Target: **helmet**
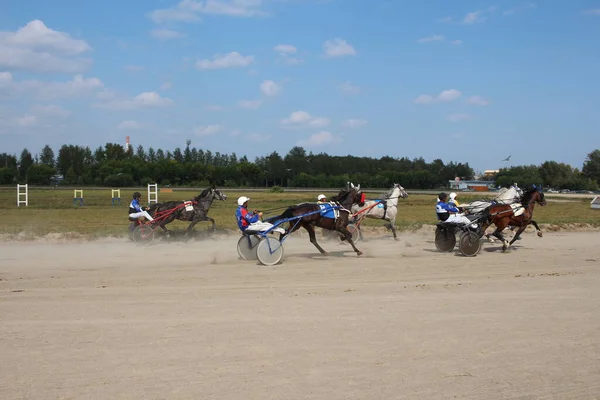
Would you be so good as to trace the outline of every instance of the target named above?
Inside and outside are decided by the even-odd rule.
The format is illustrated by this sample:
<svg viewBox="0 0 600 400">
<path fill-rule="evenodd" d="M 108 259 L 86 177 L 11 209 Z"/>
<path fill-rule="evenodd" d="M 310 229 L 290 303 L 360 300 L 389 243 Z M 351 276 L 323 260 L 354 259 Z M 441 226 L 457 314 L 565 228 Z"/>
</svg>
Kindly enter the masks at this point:
<svg viewBox="0 0 600 400">
<path fill-rule="evenodd" d="M 327 198 L 326 197 L 324 194 L 320 194 L 317 198 L 318 201 L 320 201 Z"/>
<path fill-rule="evenodd" d="M 250 200 L 250 198 L 243 196 L 242 196 L 238 198 L 237 202 L 239 206 L 241 206 L 245 203 Z"/>
<path fill-rule="evenodd" d="M 134 199 L 138 198 L 141 198 L 141 194 L 138 192 L 134 192 L 133 197 Z"/>
<path fill-rule="evenodd" d="M 451 194 L 450 192 L 449 198 L 450 200 L 454 200 L 456 198 L 457 194 L 453 192 Z"/>
</svg>

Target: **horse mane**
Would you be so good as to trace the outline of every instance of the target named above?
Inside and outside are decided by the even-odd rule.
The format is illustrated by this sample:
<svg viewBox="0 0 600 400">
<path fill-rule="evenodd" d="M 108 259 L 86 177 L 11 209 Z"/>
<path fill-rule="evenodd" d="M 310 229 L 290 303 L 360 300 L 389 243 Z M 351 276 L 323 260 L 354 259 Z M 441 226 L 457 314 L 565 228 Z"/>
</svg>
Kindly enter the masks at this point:
<svg viewBox="0 0 600 400">
<path fill-rule="evenodd" d="M 206 197 L 212 188 L 205 188 L 196 198 L 196 199 L 200 199 Z"/>
<path fill-rule="evenodd" d="M 342 189 L 337 195 L 331 197 L 330 200 L 336 202 L 338 202 L 347 196 L 350 192 L 350 191 L 346 189 Z"/>
</svg>

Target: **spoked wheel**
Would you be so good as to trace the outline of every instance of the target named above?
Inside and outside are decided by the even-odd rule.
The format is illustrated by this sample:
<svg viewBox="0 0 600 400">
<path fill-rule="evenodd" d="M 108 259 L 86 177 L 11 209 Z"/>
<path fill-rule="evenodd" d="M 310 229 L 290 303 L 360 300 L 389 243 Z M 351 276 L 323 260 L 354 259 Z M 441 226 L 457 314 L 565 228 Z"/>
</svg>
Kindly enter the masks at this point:
<svg viewBox="0 0 600 400">
<path fill-rule="evenodd" d="M 355 244 L 356 243 L 360 240 L 362 236 L 360 230 L 360 229 L 357 225 L 353 224 L 349 224 L 348 223 L 347 228 L 350 232 L 352 235 L 352 240 Z"/>
<path fill-rule="evenodd" d="M 134 230 L 132 235 L 134 243 L 139 245 L 146 246 L 150 245 L 154 241 L 155 233 L 151 226 L 145 225 L 138 225 Z"/>
<path fill-rule="evenodd" d="M 247 260 L 257 260 L 257 247 L 260 241 L 259 237 L 255 235 L 243 235 L 239 240 L 237 244 L 237 248 L 238 254 L 242 259 Z"/>
<path fill-rule="evenodd" d="M 482 241 L 479 235 L 475 232 L 471 231 L 468 231 L 463 233 L 460 237 L 459 245 L 459 249 L 464 256 L 471 257 L 476 256 L 481 249 Z"/>
<path fill-rule="evenodd" d="M 267 266 L 272 266 L 278 264 L 283 258 L 284 252 L 283 245 L 284 244 L 272 237 L 265 237 L 261 238 L 256 250 L 256 255 L 260 263 Z"/>
<path fill-rule="evenodd" d="M 128 226 L 128 236 L 131 241 L 133 241 L 133 233 L 136 227 L 137 227 L 137 223 L 133 222 Z"/>
<path fill-rule="evenodd" d="M 453 229 L 443 228 L 437 227 L 435 234 L 435 244 L 438 251 L 443 252 L 452 252 L 456 244 L 456 240 L 455 233 Z"/>
</svg>

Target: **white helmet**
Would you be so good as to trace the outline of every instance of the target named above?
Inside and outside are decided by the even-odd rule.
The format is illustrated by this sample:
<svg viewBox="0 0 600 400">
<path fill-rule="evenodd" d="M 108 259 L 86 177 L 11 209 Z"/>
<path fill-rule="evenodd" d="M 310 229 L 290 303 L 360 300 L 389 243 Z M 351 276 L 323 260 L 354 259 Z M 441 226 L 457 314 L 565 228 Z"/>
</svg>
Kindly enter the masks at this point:
<svg viewBox="0 0 600 400">
<path fill-rule="evenodd" d="M 318 194 L 317 200 L 320 201 L 327 198 L 326 197 L 324 194 L 320 194 L 319 196 Z"/>
<path fill-rule="evenodd" d="M 242 196 L 238 198 L 237 202 L 239 206 L 241 206 L 245 203 L 250 200 L 250 198 L 243 196 Z"/>
<path fill-rule="evenodd" d="M 453 192 L 451 194 L 450 192 L 449 198 L 450 200 L 454 200 L 456 198 L 457 194 Z"/>
</svg>

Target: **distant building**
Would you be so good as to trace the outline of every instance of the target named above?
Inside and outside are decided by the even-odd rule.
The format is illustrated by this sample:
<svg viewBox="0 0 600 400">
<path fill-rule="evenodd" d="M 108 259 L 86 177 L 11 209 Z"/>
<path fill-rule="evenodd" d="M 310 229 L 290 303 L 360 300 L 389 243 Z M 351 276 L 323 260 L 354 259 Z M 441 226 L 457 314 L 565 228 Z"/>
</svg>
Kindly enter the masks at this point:
<svg viewBox="0 0 600 400">
<path fill-rule="evenodd" d="M 488 177 L 492 177 L 499 173 L 499 170 L 485 170 L 484 172 L 484 176 Z"/>
<path fill-rule="evenodd" d="M 456 190 L 467 191 L 487 191 L 494 187 L 494 182 L 489 181 L 473 180 L 448 180 L 450 189 Z"/>
</svg>

